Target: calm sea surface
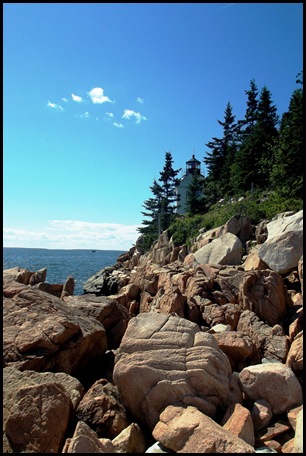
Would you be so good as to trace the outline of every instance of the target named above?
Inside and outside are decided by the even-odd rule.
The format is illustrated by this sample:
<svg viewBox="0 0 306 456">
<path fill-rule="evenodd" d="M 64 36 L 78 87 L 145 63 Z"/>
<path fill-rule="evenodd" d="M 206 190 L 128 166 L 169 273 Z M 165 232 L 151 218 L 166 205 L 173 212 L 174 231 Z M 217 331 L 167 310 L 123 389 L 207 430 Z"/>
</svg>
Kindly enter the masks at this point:
<svg viewBox="0 0 306 456">
<path fill-rule="evenodd" d="M 73 250 L 55 249 L 29 248 L 15 248 L 3 247 L 3 269 L 9 269 L 17 266 L 35 272 L 40 269 L 47 268 L 46 282 L 51 283 L 64 283 L 69 275 L 75 279 L 75 287 L 74 294 L 79 295 L 83 294 L 83 285 L 87 280 L 91 276 L 101 269 L 115 264 L 118 257 L 125 251 L 111 250 L 95 250 L 97 251 L 78 249 Z"/>
</svg>

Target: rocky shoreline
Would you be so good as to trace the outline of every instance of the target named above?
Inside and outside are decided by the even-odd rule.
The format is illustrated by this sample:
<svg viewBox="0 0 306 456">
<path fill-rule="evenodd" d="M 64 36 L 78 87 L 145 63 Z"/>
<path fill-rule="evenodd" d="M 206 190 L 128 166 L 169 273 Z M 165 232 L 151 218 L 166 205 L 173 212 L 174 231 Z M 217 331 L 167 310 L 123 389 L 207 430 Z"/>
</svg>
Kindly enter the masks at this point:
<svg viewBox="0 0 306 456">
<path fill-rule="evenodd" d="M 254 228 L 246 217 L 236 216 L 219 228 L 201 233 L 190 247 L 174 245 L 167 232 L 162 233 L 156 244 L 145 254 L 141 247 L 141 237 L 130 251 L 120 256 L 115 265 L 99 271 L 84 284 L 84 295 L 74 296 L 74 284 L 72 276 L 63 284 L 46 284 L 46 270 L 28 271 L 17 267 L 3 272 L 4 318 L 4 404 L 3 423 L 4 453 L 30 452 L 35 453 L 142 453 L 149 452 L 208 453 L 251 453 L 258 452 L 303 453 L 303 212 L 280 214 L 271 221 L 265 220 Z"/>
</svg>

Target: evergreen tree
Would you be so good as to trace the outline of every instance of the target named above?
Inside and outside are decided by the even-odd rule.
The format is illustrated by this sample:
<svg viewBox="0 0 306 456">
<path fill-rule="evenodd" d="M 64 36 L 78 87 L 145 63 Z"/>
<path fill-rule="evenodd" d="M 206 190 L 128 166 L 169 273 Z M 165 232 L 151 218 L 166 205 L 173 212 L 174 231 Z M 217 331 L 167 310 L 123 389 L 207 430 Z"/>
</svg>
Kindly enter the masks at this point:
<svg viewBox="0 0 306 456">
<path fill-rule="evenodd" d="M 165 152 L 165 164 L 163 169 L 160 175 L 159 182 L 161 182 L 162 191 L 161 198 L 161 229 L 162 231 L 166 230 L 169 226 L 172 220 L 177 207 L 178 198 L 176 190 L 176 186 L 178 182 L 177 174 L 179 173 L 180 169 L 174 170 L 173 167 L 173 161 L 172 156 L 170 152 Z"/>
<path fill-rule="evenodd" d="M 212 140 L 205 145 L 212 150 L 211 152 L 207 152 L 203 160 L 207 167 L 208 173 L 205 184 L 206 199 L 207 203 L 210 199 L 210 204 L 215 202 L 227 193 L 231 191 L 230 182 L 230 168 L 235 156 L 237 147 L 236 143 L 237 139 L 237 125 L 235 122 L 235 117 L 232 112 L 232 106 L 228 101 L 224 114 L 224 121 L 217 120 L 218 122 L 223 128 L 223 138 L 212 138 Z"/>
<path fill-rule="evenodd" d="M 145 249 L 150 247 L 153 241 L 156 240 L 161 231 L 160 226 L 161 199 L 162 189 L 161 184 L 160 186 L 155 178 L 153 184 L 150 189 L 154 196 L 143 202 L 143 206 L 146 210 L 141 212 L 147 219 L 144 219 L 142 222 L 143 227 L 139 227 L 138 231 L 144 235 L 144 239 L 143 243 Z"/>
<path fill-rule="evenodd" d="M 254 188 L 264 189 L 269 186 L 270 174 L 273 161 L 273 149 L 278 133 L 277 129 L 278 117 L 276 111 L 276 107 L 272 104 L 270 92 L 265 85 L 260 93 L 257 109 L 251 116 L 249 111 L 249 122 L 243 125 L 248 127 L 244 129 L 242 135 L 240 134 L 241 141 L 239 150 L 236 154 L 234 162 L 231 168 L 231 182 L 235 194 L 243 193 Z M 255 107 L 255 102 L 252 106 Z"/>
<path fill-rule="evenodd" d="M 230 178 L 231 174 L 230 173 L 231 167 L 235 159 L 237 151 L 237 143 L 239 128 L 237 123 L 235 123 L 235 117 L 232 112 L 232 107 L 230 103 L 228 103 L 225 112 L 225 119 L 223 123 L 219 122 L 223 127 L 224 136 L 223 137 L 225 154 L 224 155 L 224 163 L 221 172 L 220 182 L 222 191 L 221 197 L 232 193 L 232 190 Z"/>
<path fill-rule="evenodd" d="M 165 152 L 165 164 L 158 180 L 158 183 L 155 178 L 153 184 L 150 188 L 153 196 L 144 202 L 143 206 L 146 211 L 141 212 L 146 218 L 142 223 L 143 227 L 138 228 L 138 231 L 144 235 L 144 244 L 148 249 L 154 241 L 157 239 L 161 232 L 167 229 L 173 220 L 175 215 L 176 205 L 178 198 L 176 192 L 177 175 L 180 170 L 174 170 L 172 165 L 173 163 L 171 152 Z"/>
<path fill-rule="evenodd" d="M 198 174 L 192 174 L 192 179 L 187 189 L 186 201 L 187 211 L 188 215 L 192 215 L 201 214 L 205 212 L 205 205 L 203 193 L 204 182 L 204 178 Z"/>
<path fill-rule="evenodd" d="M 257 175 L 254 180 L 254 183 L 258 188 L 263 189 L 269 188 L 270 178 L 273 162 L 273 150 L 278 134 L 277 126 L 279 120 L 276 107 L 272 103 L 270 91 L 264 86 L 260 94 L 260 98 L 258 106 L 258 121 L 254 131 L 254 138 L 256 141 L 257 146 L 256 150 L 257 170 L 256 168 Z"/>
<path fill-rule="evenodd" d="M 303 165 L 302 161 L 303 153 L 303 88 L 299 88 L 294 91 L 291 97 L 289 105 L 289 110 L 283 114 L 281 121 L 279 132 L 279 137 L 274 148 L 274 160 L 270 179 L 272 188 L 279 192 L 283 196 L 303 198 Z M 302 80 L 298 78 L 297 83 L 302 84 Z M 303 76 L 300 72 L 298 76 Z"/>
<path fill-rule="evenodd" d="M 249 175 L 250 170 L 252 173 L 252 164 L 250 161 L 250 152 L 251 146 L 249 139 L 252 134 L 258 118 L 258 88 L 253 78 L 250 82 L 250 89 L 245 91 L 247 97 L 245 118 L 238 121 L 238 140 L 239 146 L 234 159 L 231 165 L 230 172 L 230 185 L 233 195 L 241 195 L 246 189 L 247 183 L 253 179 Z"/>
<path fill-rule="evenodd" d="M 256 123 L 258 116 L 258 89 L 254 79 L 250 80 L 250 90 L 246 91 L 245 92 L 247 96 L 247 107 L 244 119 L 238 121 L 240 140 L 241 141 L 247 137 L 252 131 Z"/>
</svg>

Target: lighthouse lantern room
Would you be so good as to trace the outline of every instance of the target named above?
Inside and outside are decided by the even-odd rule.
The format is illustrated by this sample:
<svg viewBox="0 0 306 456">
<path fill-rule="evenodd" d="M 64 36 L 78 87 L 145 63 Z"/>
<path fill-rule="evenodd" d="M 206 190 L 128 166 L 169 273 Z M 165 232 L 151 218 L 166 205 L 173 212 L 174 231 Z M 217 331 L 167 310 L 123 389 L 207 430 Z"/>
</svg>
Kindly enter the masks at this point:
<svg viewBox="0 0 306 456">
<path fill-rule="evenodd" d="M 186 162 L 186 175 L 191 174 L 196 174 L 200 175 L 200 166 L 201 162 L 195 158 L 195 155 L 193 154 L 191 159 Z"/>
</svg>

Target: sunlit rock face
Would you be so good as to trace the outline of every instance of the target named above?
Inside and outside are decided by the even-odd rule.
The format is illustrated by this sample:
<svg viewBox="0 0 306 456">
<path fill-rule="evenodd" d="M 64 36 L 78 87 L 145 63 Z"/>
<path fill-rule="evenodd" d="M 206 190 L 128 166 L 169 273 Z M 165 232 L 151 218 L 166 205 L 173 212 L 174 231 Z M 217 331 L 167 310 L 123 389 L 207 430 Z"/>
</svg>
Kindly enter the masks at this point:
<svg viewBox="0 0 306 456">
<path fill-rule="evenodd" d="M 4 310 L 3 323 L 4 328 L 3 337 L 4 366 L 14 366 L 21 370 L 30 369 L 37 371 L 65 372 L 69 374 L 73 374 L 92 359 L 105 353 L 107 349 L 107 338 L 105 328 L 94 316 L 87 315 L 66 303 L 62 300 L 48 293 L 18 283 L 19 288 L 15 287 L 16 282 L 4 282 L 3 292 L 5 297 L 3 303 Z"/>
<path fill-rule="evenodd" d="M 198 325 L 178 316 L 153 313 L 143 313 L 130 320 L 126 332 L 116 355 L 114 371 L 114 381 L 118 388 L 124 404 L 134 417 L 151 429 L 155 426 L 162 410 L 169 404 L 193 405 L 209 416 L 214 417 L 218 407 L 225 407 L 229 396 L 229 385 L 231 374 L 231 367 L 227 356 L 219 349 L 216 341 L 212 335 L 200 331 Z"/>
</svg>

